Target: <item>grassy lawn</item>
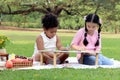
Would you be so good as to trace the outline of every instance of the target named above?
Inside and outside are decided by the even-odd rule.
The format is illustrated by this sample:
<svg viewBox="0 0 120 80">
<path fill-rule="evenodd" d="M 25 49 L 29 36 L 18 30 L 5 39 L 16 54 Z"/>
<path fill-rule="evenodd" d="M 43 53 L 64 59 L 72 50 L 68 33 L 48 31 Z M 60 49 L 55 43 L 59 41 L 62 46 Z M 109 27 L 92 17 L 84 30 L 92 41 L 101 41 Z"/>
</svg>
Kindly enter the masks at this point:
<svg viewBox="0 0 120 80">
<path fill-rule="evenodd" d="M 101 68 L 95 69 L 67 69 L 63 68 L 65 69 L 57 69 L 33 70 L 16 70 L 18 71 L 8 70 L 0 71 L 0 80 L 4 80 L 2 79 L 9 80 L 43 80 L 118 80 L 120 79 L 119 74 L 120 76 L 120 69 L 105 69 Z M 32 56 L 34 48 L 35 39 L 38 34 L 40 34 L 40 32 L 37 32 L 21 31 L 0 30 L 0 34 L 4 34 L 10 37 L 13 43 L 6 47 L 8 53 L 13 53 L 21 55 L 30 57 L 31 56 Z M 120 60 L 119 54 L 120 40 L 120 34 L 102 34 L 102 53 L 106 56 L 119 60 Z M 66 33 L 60 32 L 57 34 L 61 37 L 61 41 L 64 46 L 71 43 L 71 41 L 75 33 Z M 73 53 L 69 56 L 75 56 L 75 54 Z"/>
</svg>

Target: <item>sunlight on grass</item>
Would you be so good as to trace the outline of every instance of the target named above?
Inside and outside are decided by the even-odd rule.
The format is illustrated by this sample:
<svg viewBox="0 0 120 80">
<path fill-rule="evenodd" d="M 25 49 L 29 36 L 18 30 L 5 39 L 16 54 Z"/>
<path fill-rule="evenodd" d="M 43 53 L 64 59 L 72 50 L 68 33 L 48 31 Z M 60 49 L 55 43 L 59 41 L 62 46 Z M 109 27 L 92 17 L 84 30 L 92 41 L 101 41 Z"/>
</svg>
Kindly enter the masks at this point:
<svg viewBox="0 0 120 80">
<path fill-rule="evenodd" d="M 59 36 L 70 36 L 72 37 L 76 34 L 74 33 L 58 33 Z"/>
<path fill-rule="evenodd" d="M 19 35 L 17 36 L 26 35 L 32 35 L 30 36 L 35 35 L 36 35 L 40 33 L 41 32 L 37 32 L 33 31 L 34 32 L 28 31 L 22 31 L 10 30 L 0 30 L 0 34 L 4 34 L 9 36 L 12 35 Z"/>
<path fill-rule="evenodd" d="M 29 44 L 33 43 L 33 41 L 14 41 L 13 44 Z"/>
<path fill-rule="evenodd" d="M 102 34 L 102 38 L 120 38 L 120 34 Z"/>
</svg>

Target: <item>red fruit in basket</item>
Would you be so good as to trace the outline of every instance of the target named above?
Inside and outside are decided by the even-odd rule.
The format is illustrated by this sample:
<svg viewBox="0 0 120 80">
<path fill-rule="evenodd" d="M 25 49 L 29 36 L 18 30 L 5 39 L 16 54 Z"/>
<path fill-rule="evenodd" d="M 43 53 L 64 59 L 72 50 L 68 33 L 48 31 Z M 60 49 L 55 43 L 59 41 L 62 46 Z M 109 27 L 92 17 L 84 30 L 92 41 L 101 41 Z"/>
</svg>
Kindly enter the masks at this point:
<svg viewBox="0 0 120 80">
<path fill-rule="evenodd" d="M 17 58 L 15 59 L 10 60 L 13 62 L 23 62 L 23 59 Z"/>
<path fill-rule="evenodd" d="M 7 61 L 5 66 L 7 67 L 5 68 L 12 68 L 13 66 L 13 65 L 12 61 L 8 61 L 10 60 Z"/>
<path fill-rule="evenodd" d="M 17 58 L 16 57 L 16 61 L 19 62 L 23 62 L 23 59 Z"/>
<path fill-rule="evenodd" d="M 16 59 L 15 59 L 10 60 L 14 63 L 15 61 L 16 63 Z"/>
<path fill-rule="evenodd" d="M 28 62 L 28 59 L 23 59 L 23 62 Z"/>
</svg>

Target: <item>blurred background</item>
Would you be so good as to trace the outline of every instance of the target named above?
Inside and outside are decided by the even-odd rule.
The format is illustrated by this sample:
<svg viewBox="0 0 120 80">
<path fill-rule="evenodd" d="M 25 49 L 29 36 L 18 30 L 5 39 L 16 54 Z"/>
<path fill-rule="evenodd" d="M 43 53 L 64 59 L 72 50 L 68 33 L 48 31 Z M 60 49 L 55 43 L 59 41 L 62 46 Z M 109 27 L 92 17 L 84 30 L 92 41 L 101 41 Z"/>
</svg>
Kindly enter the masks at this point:
<svg viewBox="0 0 120 80">
<path fill-rule="evenodd" d="M 102 21 L 103 32 L 107 32 L 114 33 L 116 34 L 120 32 L 120 24 L 119 20 L 120 16 L 120 0 L 0 0 L 0 28 L 7 28 L 11 27 L 24 28 L 35 28 L 33 29 L 39 28 L 39 30 L 42 26 L 41 23 L 41 19 L 43 15 L 49 13 L 53 13 L 57 15 L 60 22 L 59 29 L 76 30 L 84 26 L 84 16 L 85 16 L 90 13 L 95 13 L 99 15 Z"/>
</svg>

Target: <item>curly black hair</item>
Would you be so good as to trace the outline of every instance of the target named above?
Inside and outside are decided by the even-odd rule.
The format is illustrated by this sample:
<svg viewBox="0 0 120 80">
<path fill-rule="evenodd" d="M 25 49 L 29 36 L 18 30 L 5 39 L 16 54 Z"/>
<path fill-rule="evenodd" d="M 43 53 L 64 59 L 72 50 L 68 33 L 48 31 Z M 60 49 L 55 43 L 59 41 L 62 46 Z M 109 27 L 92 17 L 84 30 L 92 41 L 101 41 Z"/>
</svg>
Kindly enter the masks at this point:
<svg viewBox="0 0 120 80">
<path fill-rule="evenodd" d="M 59 23 L 56 15 L 55 15 L 51 13 L 47 14 L 42 18 L 43 29 L 44 28 L 47 30 L 51 28 L 58 27 Z"/>
</svg>

